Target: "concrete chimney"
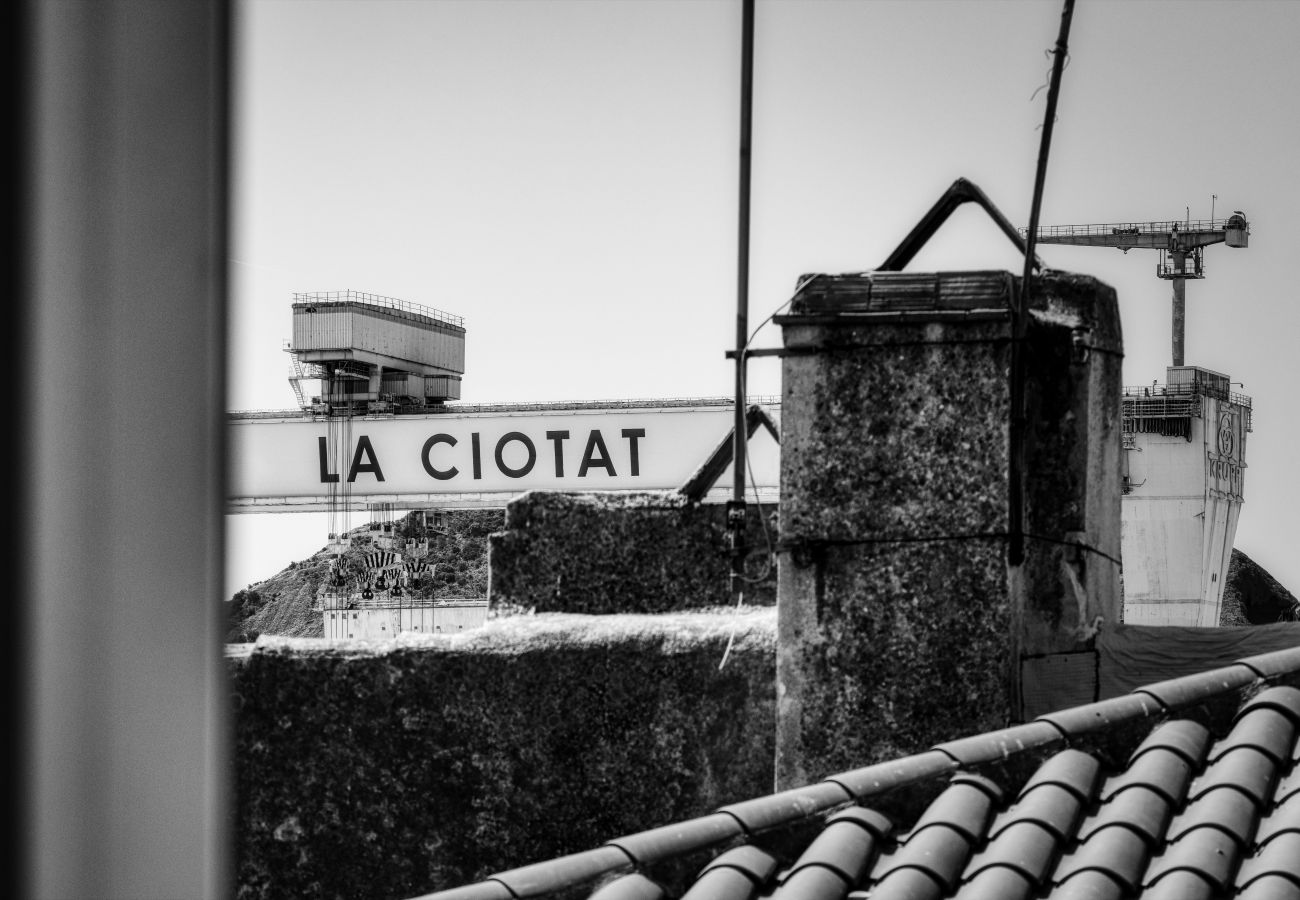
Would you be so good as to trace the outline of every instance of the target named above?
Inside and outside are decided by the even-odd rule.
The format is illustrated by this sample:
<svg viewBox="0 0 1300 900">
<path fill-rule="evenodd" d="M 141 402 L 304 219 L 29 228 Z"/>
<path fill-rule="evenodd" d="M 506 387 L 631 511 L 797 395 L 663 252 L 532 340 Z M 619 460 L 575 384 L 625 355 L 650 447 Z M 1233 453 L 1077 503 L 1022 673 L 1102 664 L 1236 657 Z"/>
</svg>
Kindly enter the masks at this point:
<svg viewBox="0 0 1300 900">
<path fill-rule="evenodd" d="M 1022 661 L 1086 648 L 1100 621 L 1119 622 L 1121 331 L 1114 289 L 1088 277 L 1052 271 L 1034 279 L 1022 340 L 1024 427 L 1011 428 L 1012 309 L 1022 280 L 1006 271 L 919 273 L 887 272 L 813 277 L 798 294 L 788 315 L 776 319 L 784 334 L 781 541 L 778 595 L 777 786 L 783 788 L 1022 720 Z M 1024 559 L 1013 566 L 1007 556 L 1017 518 L 1011 512 L 1013 479 L 1021 484 Z M 1011 452 L 1015 434 L 1023 452 Z"/>
</svg>

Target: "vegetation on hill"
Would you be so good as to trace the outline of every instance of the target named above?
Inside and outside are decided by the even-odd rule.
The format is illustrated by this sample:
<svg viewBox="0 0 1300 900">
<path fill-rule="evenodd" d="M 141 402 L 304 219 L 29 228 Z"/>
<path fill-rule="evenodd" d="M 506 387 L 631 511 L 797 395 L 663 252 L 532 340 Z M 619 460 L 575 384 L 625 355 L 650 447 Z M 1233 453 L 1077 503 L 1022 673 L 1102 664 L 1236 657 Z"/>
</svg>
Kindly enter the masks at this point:
<svg viewBox="0 0 1300 900">
<path fill-rule="evenodd" d="M 227 606 L 227 643 L 253 642 L 259 634 L 320 637 L 324 631 L 320 612 L 312 608 L 318 590 L 327 577 L 330 557 L 324 547 L 308 559 L 293 563 L 276 575 L 235 593 Z M 504 529 L 504 509 L 444 511 L 445 534 L 430 539 L 428 560 L 435 574 L 408 592 L 409 597 L 424 599 L 487 599 L 488 572 L 488 534 Z M 1234 549 L 1226 580 L 1220 625 L 1241 626 L 1300 620 L 1300 601 L 1241 550 Z M 352 530 L 353 546 L 346 557 L 352 560 L 375 548 L 369 524 Z M 420 537 L 415 513 L 397 522 L 394 531 L 401 539 Z"/>
<path fill-rule="evenodd" d="M 1300 620 L 1300 601 L 1265 570 L 1240 550 L 1234 548 L 1226 577 L 1220 623 L 1224 626 L 1259 625 L 1277 622 Z"/>
<path fill-rule="evenodd" d="M 329 575 L 330 555 L 324 547 L 310 558 L 295 563 L 270 578 L 235 593 L 227 607 L 227 643 L 251 642 L 261 634 L 308 637 L 323 636 L 323 622 L 320 612 L 312 608 L 318 590 Z M 410 599 L 487 599 L 488 535 L 504 527 L 504 509 L 445 510 L 443 534 L 429 534 L 429 553 L 426 559 L 434 573 L 406 592 Z M 356 563 L 360 556 L 374 549 L 374 533 L 368 524 L 351 530 L 351 547 L 345 555 L 345 563 Z M 422 538 L 415 512 L 395 523 L 394 534 L 402 540 Z"/>
</svg>

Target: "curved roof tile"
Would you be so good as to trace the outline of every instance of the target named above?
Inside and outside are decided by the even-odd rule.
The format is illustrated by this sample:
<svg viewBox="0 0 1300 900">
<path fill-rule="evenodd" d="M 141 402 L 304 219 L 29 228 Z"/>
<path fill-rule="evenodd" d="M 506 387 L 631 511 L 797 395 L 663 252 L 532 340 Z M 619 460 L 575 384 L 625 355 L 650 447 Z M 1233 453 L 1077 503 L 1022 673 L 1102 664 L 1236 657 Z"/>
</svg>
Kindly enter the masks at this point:
<svg viewBox="0 0 1300 900">
<path fill-rule="evenodd" d="M 1271 706 L 1259 706 L 1242 712 L 1228 736 L 1215 744 L 1206 760 L 1212 763 L 1236 747 L 1247 746 L 1253 747 L 1268 756 L 1276 763 L 1290 762 L 1296 728 L 1288 713 Z"/>
<path fill-rule="evenodd" d="M 1180 840 L 1169 845 L 1164 854 L 1152 860 L 1146 875 L 1148 886 L 1153 885 L 1172 873 L 1183 871 L 1197 874 L 1217 890 L 1221 890 L 1227 885 L 1240 857 L 1240 849 L 1236 839 L 1218 828 L 1202 826 L 1191 831 Z"/>
<path fill-rule="evenodd" d="M 1035 770 L 1019 793 L 1022 799 L 1039 785 L 1054 784 L 1067 789 L 1083 802 L 1090 801 L 1096 789 L 1101 769 L 1097 759 L 1086 753 L 1073 749 L 1067 749 L 1053 755 Z"/>
<path fill-rule="evenodd" d="M 912 829 L 907 841 L 931 825 L 943 824 L 963 834 L 972 844 L 982 839 L 987 832 L 994 808 L 1003 801 L 1003 792 L 991 779 L 976 775 L 960 774 L 952 779 L 949 786 L 927 807 Z"/>
<path fill-rule="evenodd" d="M 1063 882 L 1080 873 L 1091 871 L 1101 872 L 1130 892 L 1135 892 L 1141 884 L 1149 860 L 1150 850 L 1147 844 L 1139 834 L 1121 825 L 1112 825 L 1096 832 L 1059 863 L 1054 876 L 1058 883 Z"/>
<path fill-rule="evenodd" d="M 1244 887 L 1236 896 L 1235 900 L 1300 900 L 1300 885 L 1293 881 L 1287 875 L 1270 874 L 1253 881 Z"/>
<path fill-rule="evenodd" d="M 863 895 L 871 900 L 938 900 L 951 896 L 949 887 L 935 880 L 927 871 L 914 868 L 899 868 L 891 871 L 883 878 L 874 884 L 869 893 Z"/>
<path fill-rule="evenodd" d="M 1188 801 L 1194 801 L 1213 789 L 1225 786 L 1237 789 L 1252 799 L 1258 807 L 1263 805 L 1272 785 L 1277 767 L 1275 762 L 1262 752 L 1250 746 L 1241 746 L 1232 749 L 1207 768 L 1202 776 L 1194 780 L 1188 791 Z"/>
<path fill-rule="evenodd" d="M 1134 691 L 1150 695 L 1168 710 L 1176 710 L 1251 684 L 1257 679 L 1255 671 L 1239 663 L 1193 675 L 1176 678 L 1145 686 Z"/>
<path fill-rule="evenodd" d="M 1112 799 L 1098 807 L 1095 814 L 1081 824 L 1078 835 L 1081 840 L 1087 840 L 1100 829 L 1113 825 L 1117 825 L 1128 829 L 1143 839 L 1149 848 L 1154 848 L 1162 839 L 1171 817 L 1172 805 L 1166 796 L 1146 785 L 1136 784 L 1114 795 Z"/>
<path fill-rule="evenodd" d="M 1178 841 L 1196 828 L 1205 827 L 1218 828 L 1235 841 L 1240 848 L 1245 848 L 1251 840 L 1258 817 L 1256 803 L 1244 793 L 1227 786 L 1220 786 L 1201 795 L 1187 806 L 1170 824 L 1167 835 L 1169 842 Z"/>
<path fill-rule="evenodd" d="M 1108 802 L 1127 789 L 1137 786 L 1156 791 L 1171 804 L 1180 805 L 1185 795 L 1192 775 L 1192 768 L 1181 754 L 1166 747 L 1158 746 L 1150 749 L 1135 758 L 1126 770 L 1109 780 L 1101 787 L 1100 800 Z"/>
<path fill-rule="evenodd" d="M 1300 727 L 1300 689 L 1290 686 L 1272 686 L 1263 690 L 1244 704 L 1238 715 L 1239 718 L 1256 709 L 1263 707 L 1276 709 L 1287 715 L 1295 726 Z"/>
<path fill-rule="evenodd" d="M 744 831 L 735 817 L 720 812 L 710 815 L 665 826 L 611 840 L 606 844 L 622 849 L 637 865 L 644 865 L 663 859 L 719 845 L 744 835 Z"/>
<path fill-rule="evenodd" d="M 1237 884 L 1244 886 L 1267 875 L 1282 875 L 1300 885 L 1300 833 L 1287 832 L 1277 836 L 1260 847 L 1256 853 L 1243 861 L 1237 876 Z"/>
<path fill-rule="evenodd" d="M 1181 755 L 1190 767 L 1199 767 L 1204 760 L 1208 749 L 1211 737 L 1207 728 L 1199 722 L 1189 719 L 1175 719 L 1164 722 L 1150 732 L 1146 738 L 1142 741 L 1130 757 L 1130 765 L 1143 754 L 1155 748 L 1163 748 Z"/>
</svg>

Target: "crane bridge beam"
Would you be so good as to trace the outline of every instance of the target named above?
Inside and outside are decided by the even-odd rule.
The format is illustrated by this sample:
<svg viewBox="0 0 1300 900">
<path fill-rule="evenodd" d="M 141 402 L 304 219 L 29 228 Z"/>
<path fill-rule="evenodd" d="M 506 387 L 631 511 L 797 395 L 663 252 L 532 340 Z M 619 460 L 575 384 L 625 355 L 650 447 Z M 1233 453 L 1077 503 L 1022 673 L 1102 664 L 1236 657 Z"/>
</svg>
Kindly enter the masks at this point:
<svg viewBox="0 0 1300 900">
<path fill-rule="evenodd" d="M 1135 232 L 1108 234 L 1092 233 L 1046 233 L 1041 229 L 1036 243 L 1046 244 L 1103 247 L 1124 249 L 1186 250 L 1224 242 L 1225 236 L 1222 231 L 1160 232 Z"/>
<path fill-rule="evenodd" d="M 359 512 L 380 503 L 394 508 L 447 507 L 503 507 L 512 498 L 528 490 L 591 491 L 682 490 L 732 440 L 733 401 L 710 399 L 449 407 L 440 413 L 333 417 L 302 412 L 232 413 L 227 420 L 231 455 L 227 513 L 283 511 L 317 512 L 343 508 Z M 774 502 L 779 486 L 779 444 L 758 434 L 745 461 L 756 501 Z M 726 486 L 701 485 L 702 499 L 721 502 L 731 495 Z M 773 398 L 749 401 L 779 423 L 779 402 Z M 725 485 L 731 465 L 711 473 L 713 484 Z"/>
</svg>

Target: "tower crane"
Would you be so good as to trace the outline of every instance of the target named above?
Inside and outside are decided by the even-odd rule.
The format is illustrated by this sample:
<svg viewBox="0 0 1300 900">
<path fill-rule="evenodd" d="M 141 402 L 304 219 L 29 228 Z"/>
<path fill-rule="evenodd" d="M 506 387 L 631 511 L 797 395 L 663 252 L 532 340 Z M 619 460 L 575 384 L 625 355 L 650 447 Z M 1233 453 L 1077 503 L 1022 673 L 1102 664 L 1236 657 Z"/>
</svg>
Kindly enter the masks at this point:
<svg viewBox="0 0 1300 900">
<path fill-rule="evenodd" d="M 1241 210 L 1224 219 L 1144 222 L 1039 227 L 1036 243 L 1119 248 L 1126 253 L 1131 249 L 1158 249 L 1160 256 L 1156 268 L 1157 277 L 1171 281 L 1173 289 L 1172 340 L 1173 366 L 1184 366 L 1185 299 L 1185 280 L 1204 278 L 1203 253 L 1205 247 L 1222 242 L 1229 247 L 1244 248 L 1248 245 L 1249 224 Z M 1026 237 L 1028 229 L 1019 229 Z"/>
</svg>

